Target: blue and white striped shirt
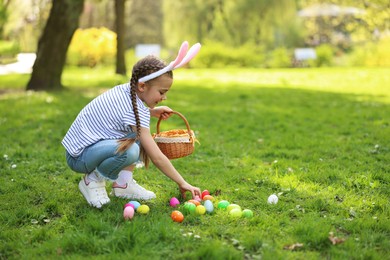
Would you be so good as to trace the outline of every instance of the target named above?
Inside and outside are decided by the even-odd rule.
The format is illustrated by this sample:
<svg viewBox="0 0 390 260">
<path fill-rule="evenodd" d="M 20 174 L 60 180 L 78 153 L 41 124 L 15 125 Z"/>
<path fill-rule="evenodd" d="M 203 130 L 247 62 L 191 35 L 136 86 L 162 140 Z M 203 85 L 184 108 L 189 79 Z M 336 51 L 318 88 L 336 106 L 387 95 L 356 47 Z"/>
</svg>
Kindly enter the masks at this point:
<svg viewBox="0 0 390 260">
<path fill-rule="evenodd" d="M 85 148 L 101 140 L 108 139 L 118 139 L 122 138 L 132 131 L 130 126 L 136 126 L 135 117 L 131 101 L 130 90 L 130 84 L 126 83 L 115 87 L 98 96 L 82 109 L 73 123 L 62 141 L 63 147 L 74 157 L 79 156 Z M 141 127 L 150 128 L 150 111 L 137 96 L 138 111 L 141 123 Z"/>
</svg>

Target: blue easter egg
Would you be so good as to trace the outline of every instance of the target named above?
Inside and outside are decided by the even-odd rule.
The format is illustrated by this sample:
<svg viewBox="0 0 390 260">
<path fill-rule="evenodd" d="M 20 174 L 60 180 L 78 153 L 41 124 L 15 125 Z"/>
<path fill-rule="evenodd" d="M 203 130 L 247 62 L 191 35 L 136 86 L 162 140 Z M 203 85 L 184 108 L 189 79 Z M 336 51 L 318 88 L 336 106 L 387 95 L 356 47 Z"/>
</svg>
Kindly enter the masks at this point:
<svg viewBox="0 0 390 260">
<path fill-rule="evenodd" d="M 137 210 L 137 209 L 141 204 L 137 201 L 131 201 L 128 203 L 133 205 L 135 210 Z"/>
<path fill-rule="evenodd" d="M 208 200 L 207 199 L 204 203 L 204 207 L 206 208 L 206 212 L 208 213 L 212 213 L 214 209 L 214 207 L 212 201 Z"/>
</svg>

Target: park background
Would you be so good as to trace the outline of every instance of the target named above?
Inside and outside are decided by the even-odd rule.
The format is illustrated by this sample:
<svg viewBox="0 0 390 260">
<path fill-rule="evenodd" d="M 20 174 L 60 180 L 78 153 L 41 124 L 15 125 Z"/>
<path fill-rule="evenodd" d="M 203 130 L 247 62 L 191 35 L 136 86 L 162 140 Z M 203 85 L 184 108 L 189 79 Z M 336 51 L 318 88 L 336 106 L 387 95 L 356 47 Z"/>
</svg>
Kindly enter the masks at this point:
<svg viewBox="0 0 390 260">
<path fill-rule="evenodd" d="M 289 1 L 247 0 L 232 1 L 114 0 L 89 1 L 1 0 L 0 12 L 0 141 L 0 179 L 1 259 L 30 258 L 87 258 L 116 259 L 122 257 L 135 257 L 139 259 L 160 259 L 166 257 L 177 259 L 316 259 L 320 258 L 351 259 L 382 259 L 388 257 L 390 238 L 389 184 L 390 20 L 390 5 L 386 0 L 359 1 L 345 0 L 334 1 L 304 0 Z M 169 216 L 172 210 L 167 203 L 172 196 L 179 196 L 175 186 L 153 167 L 149 170 L 139 169 L 136 179 L 144 186 L 155 191 L 159 199 L 147 203 L 152 210 L 147 216 L 137 214 L 132 221 L 124 221 L 122 216 L 124 201 L 113 198 L 111 204 L 101 211 L 87 206 L 77 189 L 80 176 L 67 168 L 60 142 L 80 109 L 99 94 L 115 85 L 129 81 L 132 66 L 137 60 L 136 49 L 139 44 L 152 44 L 160 47 L 160 57 L 170 62 L 183 40 L 202 43 L 201 51 L 188 67 L 174 72 L 175 82 L 165 104 L 181 112 L 186 116 L 201 142 L 192 156 L 172 161 L 187 180 L 213 193 L 217 201 L 226 200 L 254 211 L 252 219 L 234 219 L 221 210 L 205 216 L 187 215 L 181 224 L 172 222 Z M 163 123 L 166 128 L 183 128 L 183 122 L 173 118 Z M 271 193 L 279 196 L 279 204 L 269 206 L 266 199 Z M 304 49 L 311 59 L 300 59 L 295 52 Z M 27 65 L 22 61 L 25 57 L 30 57 Z"/>
</svg>

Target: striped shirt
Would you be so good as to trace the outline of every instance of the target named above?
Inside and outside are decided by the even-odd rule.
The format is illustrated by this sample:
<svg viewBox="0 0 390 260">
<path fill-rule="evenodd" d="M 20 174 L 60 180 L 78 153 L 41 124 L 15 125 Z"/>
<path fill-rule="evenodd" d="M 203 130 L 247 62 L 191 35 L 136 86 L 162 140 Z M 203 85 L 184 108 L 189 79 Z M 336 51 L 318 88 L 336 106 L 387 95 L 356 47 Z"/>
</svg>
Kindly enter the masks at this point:
<svg viewBox="0 0 390 260">
<path fill-rule="evenodd" d="M 130 93 L 130 84 L 126 83 L 115 87 L 100 95 L 93 100 L 81 110 L 62 141 L 63 147 L 74 157 L 79 156 L 85 148 L 101 140 L 108 139 L 118 139 L 122 138 L 132 131 L 131 126 L 136 126 L 135 116 L 133 110 Z M 150 128 L 150 112 L 137 95 L 137 104 L 141 127 Z"/>
</svg>

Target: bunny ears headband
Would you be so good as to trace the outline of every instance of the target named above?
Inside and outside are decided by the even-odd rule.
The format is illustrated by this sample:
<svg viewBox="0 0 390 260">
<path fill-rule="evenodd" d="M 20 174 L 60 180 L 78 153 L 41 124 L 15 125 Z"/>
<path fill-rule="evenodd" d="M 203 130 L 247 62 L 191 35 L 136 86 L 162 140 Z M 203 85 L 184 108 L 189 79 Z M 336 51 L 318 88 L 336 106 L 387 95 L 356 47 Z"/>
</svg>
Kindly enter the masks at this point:
<svg viewBox="0 0 390 260">
<path fill-rule="evenodd" d="M 167 72 L 181 67 L 188 63 L 188 62 L 194 58 L 199 51 L 201 46 L 199 42 L 195 44 L 188 50 L 189 46 L 188 42 L 184 41 L 181 46 L 177 56 L 175 60 L 169 63 L 167 66 L 160 70 L 143 77 L 138 80 L 138 82 L 145 82 L 158 77 Z"/>
</svg>

